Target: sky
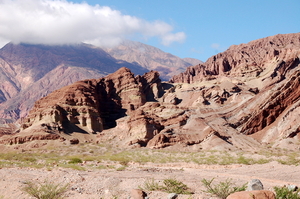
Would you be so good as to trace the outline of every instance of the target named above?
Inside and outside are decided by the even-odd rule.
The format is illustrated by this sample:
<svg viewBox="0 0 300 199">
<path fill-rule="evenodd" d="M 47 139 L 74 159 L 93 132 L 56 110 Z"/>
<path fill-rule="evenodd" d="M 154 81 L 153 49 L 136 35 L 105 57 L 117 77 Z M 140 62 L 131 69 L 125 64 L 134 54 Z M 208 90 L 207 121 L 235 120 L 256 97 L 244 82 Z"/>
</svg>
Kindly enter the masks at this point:
<svg viewBox="0 0 300 199">
<path fill-rule="evenodd" d="M 114 46 L 126 39 L 137 41 L 157 47 L 164 51 L 182 58 L 189 57 L 205 61 L 210 57 L 220 52 L 224 51 L 232 45 L 236 45 L 272 35 L 300 32 L 300 0 L 180 0 L 60 0 L 0 0 L 0 47 L 4 46 L 7 42 L 55 45 L 74 44 L 82 42 L 89 43 L 101 47 Z"/>
</svg>

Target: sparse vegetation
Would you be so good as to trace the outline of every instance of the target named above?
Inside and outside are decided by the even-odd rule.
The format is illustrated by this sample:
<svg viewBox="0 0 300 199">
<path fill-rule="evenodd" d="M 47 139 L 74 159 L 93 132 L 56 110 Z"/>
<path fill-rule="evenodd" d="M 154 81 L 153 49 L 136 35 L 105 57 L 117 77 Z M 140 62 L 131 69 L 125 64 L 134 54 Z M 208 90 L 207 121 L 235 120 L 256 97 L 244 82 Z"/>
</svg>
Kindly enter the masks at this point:
<svg viewBox="0 0 300 199">
<path fill-rule="evenodd" d="M 188 185 L 186 185 L 182 182 L 175 179 L 171 179 L 171 178 L 169 179 L 165 179 L 163 182 L 164 186 L 163 184 L 162 189 L 163 190 L 169 193 L 186 194 L 192 194 L 192 193 L 187 186 Z"/>
<path fill-rule="evenodd" d="M 49 147 L 41 150 L 32 149 L 20 152 L 0 153 L 0 168 L 11 167 L 22 167 L 43 168 L 47 168 L 50 170 L 56 166 L 76 169 L 81 170 L 88 167 L 88 169 L 101 169 L 105 168 L 99 165 L 100 162 L 107 165 L 121 164 L 123 166 L 127 166 L 131 163 L 147 164 L 148 162 L 161 164 L 168 163 L 193 163 L 201 165 L 205 164 L 208 165 L 216 164 L 220 165 L 243 164 L 249 165 L 256 164 L 264 164 L 272 161 L 276 161 L 282 164 L 291 165 L 300 165 L 300 154 L 284 151 L 280 149 L 275 149 L 257 152 L 255 158 L 251 154 L 243 153 L 233 153 L 218 151 L 183 152 L 162 150 L 152 150 L 143 148 L 139 149 L 121 149 L 107 145 L 101 144 L 97 145 L 93 144 L 82 144 L 77 146 L 63 146 L 56 148 Z M 84 165 L 78 165 L 83 162 L 87 163 Z"/>
<path fill-rule="evenodd" d="M 160 190 L 161 188 L 161 187 L 158 182 L 154 182 L 156 181 L 152 178 L 151 179 L 147 179 L 144 183 L 144 185 L 139 187 L 140 189 L 149 191 L 153 191 Z"/>
<path fill-rule="evenodd" d="M 63 198 L 63 194 L 67 191 L 69 185 L 67 184 L 65 185 L 48 182 L 42 183 L 44 184 L 39 184 L 32 182 L 27 182 L 25 187 L 23 189 L 27 194 L 38 199 L 59 199 Z"/>
<path fill-rule="evenodd" d="M 74 157 L 73 159 L 72 157 L 68 163 L 70 164 L 74 164 L 83 163 L 83 162 L 80 158 Z"/>
<path fill-rule="evenodd" d="M 299 190 L 291 190 L 287 187 L 283 186 L 285 187 L 274 187 L 274 190 L 276 194 L 276 199 L 300 199 Z"/>
<path fill-rule="evenodd" d="M 294 165 L 298 166 L 300 163 L 300 161 L 299 154 L 295 152 L 294 153 L 290 153 L 286 156 L 283 159 L 279 160 L 279 163 L 287 165 Z"/>
<path fill-rule="evenodd" d="M 143 186 L 138 188 L 143 190 L 154 191 L 164 191 L 168 193 L 187 194 L 192 194 L 192 193 L 188 187 L 187 185 L 182 182 L 175 179 L 170 178 L 163 180 L 163 185 L 161 185 L 152 178 L 153 179 L 150 179 L 146 180 Z"/>
<path fill-rule="evenodd" d="M 239 187 L 240 186 L 235 186 L 235 184 L 229 179 L 226 180 L 226 181 L 218 183 L 219 184 L 213 184 L 214 178 L 210 179 L 212 180 L 202 179 L 201 181 L 204 186 L 207 189 L 202 191 L 216 196 L 221 198 L 222 199 L 226 199 L 226 197 L 232 193 L 246 190 L 246 184 L 243 185 Z"/>
</svg>

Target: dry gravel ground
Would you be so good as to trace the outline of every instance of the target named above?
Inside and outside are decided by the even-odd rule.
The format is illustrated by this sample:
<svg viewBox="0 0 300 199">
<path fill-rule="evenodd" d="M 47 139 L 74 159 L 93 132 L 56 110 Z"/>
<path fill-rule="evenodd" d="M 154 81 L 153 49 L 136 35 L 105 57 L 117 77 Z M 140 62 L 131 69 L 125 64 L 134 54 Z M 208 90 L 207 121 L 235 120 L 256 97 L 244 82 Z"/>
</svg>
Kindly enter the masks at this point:
<svg viewBox="0 0 300 199">
<path fill-rule="evenodd" d="M 65 197 L 75 199 L 96 199 L 105 198 L 109 199 L 114 198 L 125 199 L 129 198 L 131 189 L 135 189 L 142 185 L 146 180 L 152 178 L 158 181 L 162 181 L 168 178 L 174 178 L 184 183 L 196 193 L 192 195 L 179 195 L 178 199 L 184 199 L 191 198 L 204 199 L 215 198 L 201 191 L 204 189 L 201 181 L 203 178 L 210 179 L 215 178 L 215 182 L 224 181 L 229 178 L 237 185 L 241 185 L 253 179 L 260 179 L 266 189 L 271 189 L 275 186 L 281 186 L 289 184 L 300 186 L 300 166 L 283 165 L 276 162 L 271 162 L 266 164 L 250 165 L 228 165 L 224 166 L 216 165 L 176 164 L 145 164 L 141 165 L 137 164 L 129 164 L 125 170 L 119 171 L 115 169 L 104 169 L 80 171 L 76 170 L 57 167 L 51 170 L 30 168 L 4 168 L 0 169 L 0 198 L 11 199 L 22 199 L 33 198 L 22 191 L 22 187 L 26 186 L 25 181 L 40 182 L 50 181 L 57 183 L 69 184 L 70 185 Z M 156 191 L 151 192 L 147 192 L 149 199 L 167 198 L 168 193 Z"/>
</svg>

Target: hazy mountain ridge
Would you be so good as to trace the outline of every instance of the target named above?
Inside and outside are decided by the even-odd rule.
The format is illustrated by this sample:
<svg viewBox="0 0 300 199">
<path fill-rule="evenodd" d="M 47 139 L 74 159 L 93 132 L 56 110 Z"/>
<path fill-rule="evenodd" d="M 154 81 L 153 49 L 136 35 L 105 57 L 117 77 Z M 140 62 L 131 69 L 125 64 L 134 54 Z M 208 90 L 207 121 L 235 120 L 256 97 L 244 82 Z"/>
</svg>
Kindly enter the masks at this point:
<svg viewBox="0 0 300 199">
<path fill-rule="evenodd" d="M 184 58 L 182 59 L 169 53 L 166 53 L 159 49 L 152 46 L 141 43 L 140 42 L 130 41 L 128 40 L 113 48 L 105 48 L 103 49 L 116 59 L 124 60 L 130 63 L 137 63 L 142 66 L 150 70 L 155 70 L 160 72 L 160 75 L 163 80 L 169 80 L 173 76 L 181 72 L 185 71 L 187 67 L 201 63 L 203 62 L 197 59 L 189 58 Z"/>
</svg>

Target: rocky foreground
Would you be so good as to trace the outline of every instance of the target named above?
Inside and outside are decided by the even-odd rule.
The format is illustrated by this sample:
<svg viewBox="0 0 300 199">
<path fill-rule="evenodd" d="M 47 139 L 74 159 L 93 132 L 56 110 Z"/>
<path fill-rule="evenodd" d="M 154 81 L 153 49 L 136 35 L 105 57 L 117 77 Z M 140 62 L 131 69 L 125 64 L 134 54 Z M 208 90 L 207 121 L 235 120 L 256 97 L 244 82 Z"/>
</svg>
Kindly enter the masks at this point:
<svg viewBox="0 0 300 199">
<path fill-rule="evenodd" d="M 103 78 L 80 81 L 53 92 L 47 96 L 37 101 L 27 117 L 22 119 L 19 130 L 14 135 L 5 135 L 0 138 L 0 144 L 19 144 L 39 140 L 55 140 L 59 143 L 64 144 L 68 143 L 75 144 L 86 142 L 98 143 L 111 142 L 118 146 L 127 148 L 146 147 L 155 149 L 168 147 L 175 150 L 194 151 L 205 149 L 255 151 L 262 146 L 279 147 L 294 150 L 299 150 L 300 114 L 300 33 L 295 34 L 277 35 L 231 47 L 226 51 L 210 58 L 207 62 L 188 68 L 186 72 L 173 77 L 170 82 L 161 82 L 158 72 L 152 71 L 136 77 L 128 68 L 123 68 Z"/>
<path fill-rule="evenodd" d="M 230 178 L 235 185 L 240 186 L 254 179 L 260 179 L 264 189 L 273 191 L 274 186 L 294 185 L 299 187 L 300 183 L 299 178 L 299 167 L 283 165 L 273 162 L 262 165 L 230 165 L 226 166 L 212 165 L 177 165 L 167 164 L 163 166 L 150 164 L 146 165 L 129 165 L 125 170 L 119 171 L 112 169 L 90 170 L 82 171 L 60 168 L 55 168 L 51 170 L 47 169 L 21 168 L 2 168 L 0 171 L 1 182 L 0 180 L 0 196 L 6 196 L 3 198 L 11 198 L 26 199 L 30 197 L 21 189 L 26 186 L 26 182 L 43 183 L 48 182 L 55 183 L 70 184 L 65 198 L 84 199 L 102 198 L 107 199 L 115 198 L 124 199 L 130 198 L 132 189 L 137 189 L 144 186 L 145 182 L 150 179 L 154 179 L 157 182 L 161 182 L 165 179 L 174 178 L 186 184 L 195 194 L 187 195 L 182 194 L 178 195 L 177 199 L 186 199 L 190 198 L 197 199 L 215 199 L 216 197 L 204 192 L 205 188 L 201 182 L 202 178 L 209 179 L 215 178 L 215 183 L 224 182 Z M 156 199 L 158 198 L 165 199 L 169 198 L 169 193 L 158 191 L 145 191 L 147 195 L 151 199 Z"/>
</svg>

